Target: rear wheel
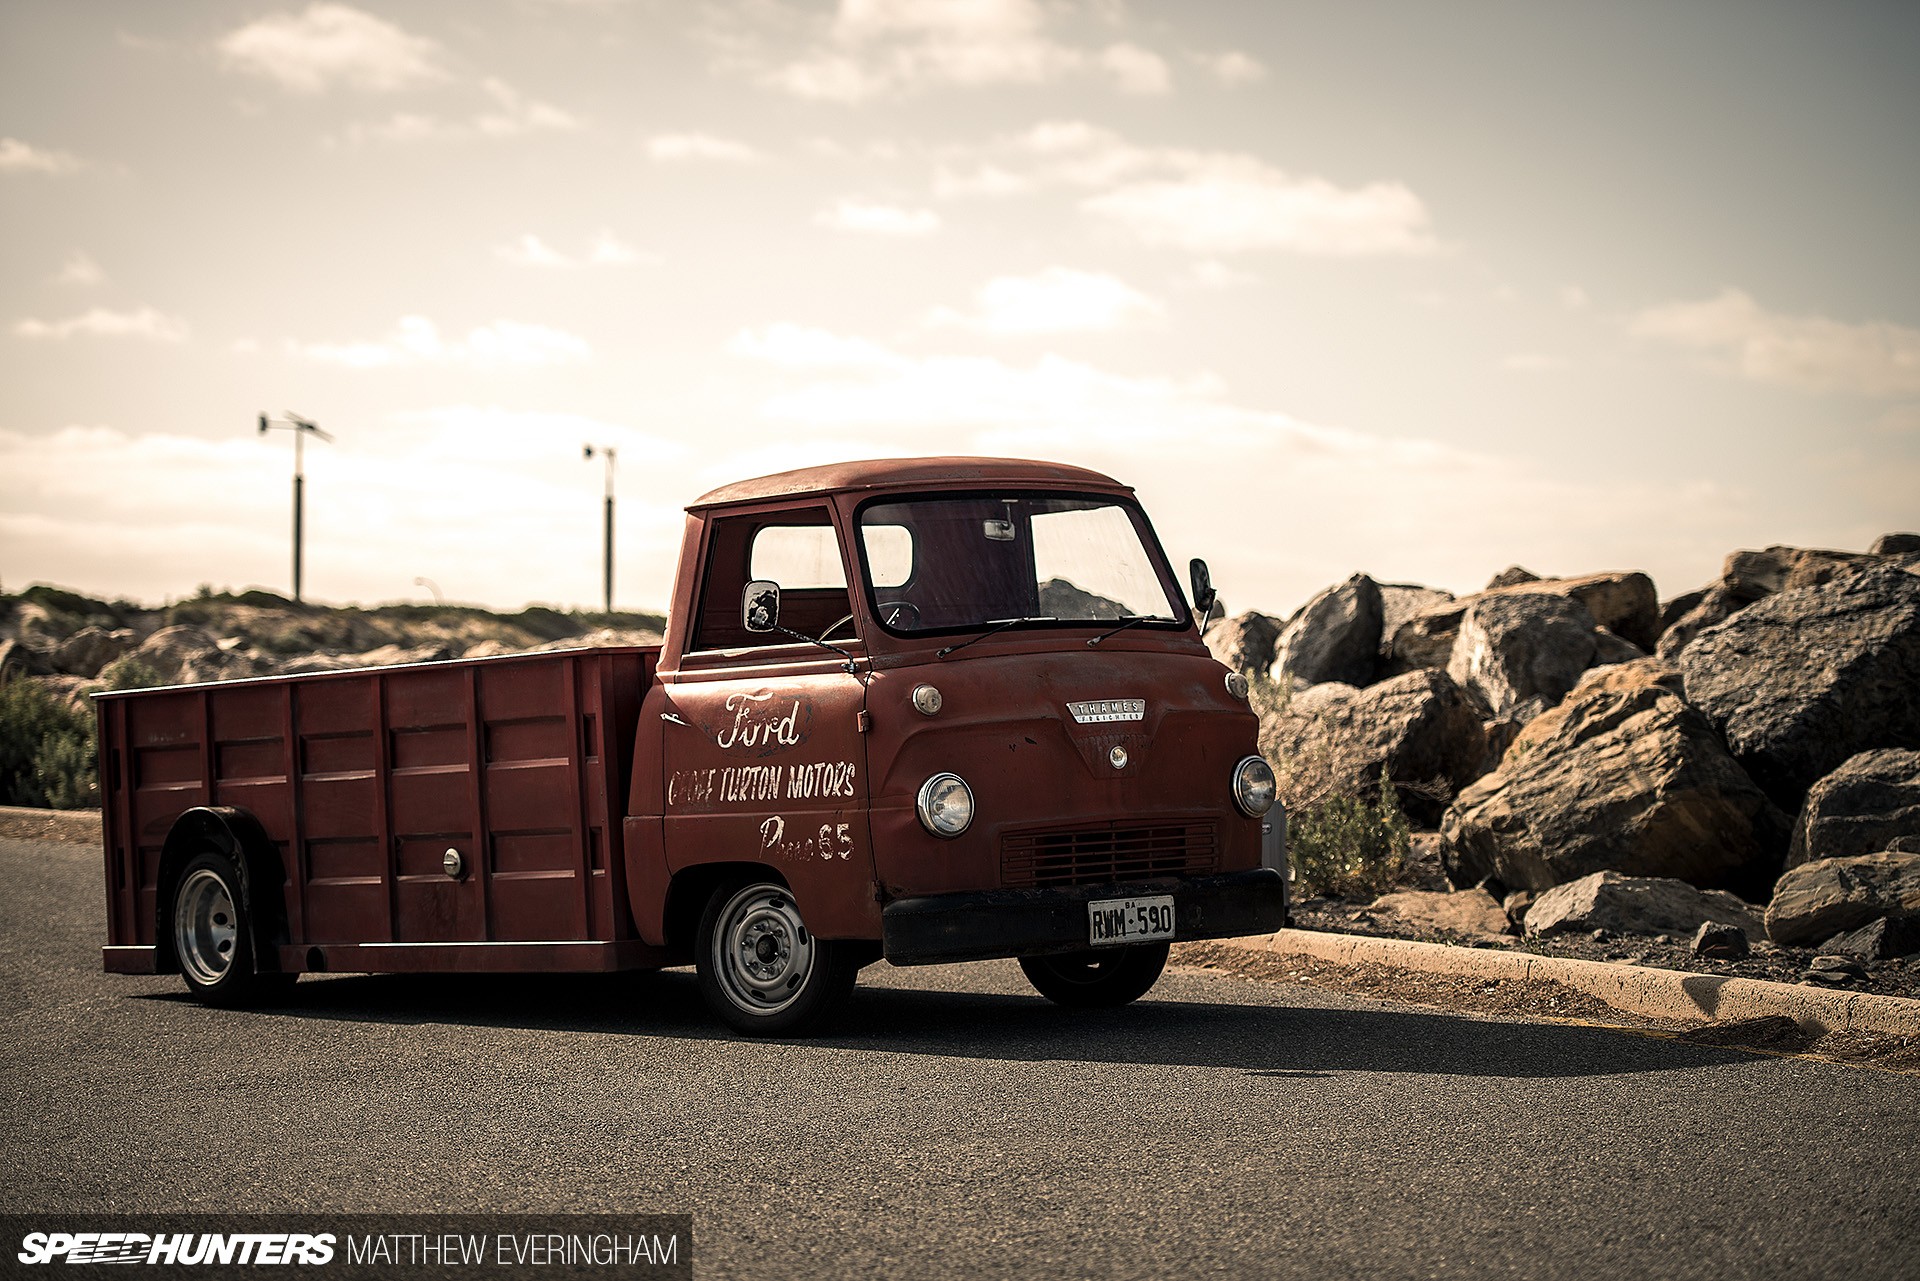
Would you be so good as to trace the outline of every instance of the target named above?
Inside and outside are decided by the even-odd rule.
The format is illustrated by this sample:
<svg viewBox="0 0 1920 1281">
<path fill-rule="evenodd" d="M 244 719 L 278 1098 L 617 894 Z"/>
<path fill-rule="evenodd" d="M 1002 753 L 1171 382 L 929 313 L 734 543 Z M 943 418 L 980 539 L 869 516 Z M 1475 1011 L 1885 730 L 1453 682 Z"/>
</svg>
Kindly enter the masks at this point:
<svg viewBox="0 0 1920 1281">
<path fill-rule="evenodd" d="M 284 992 L 298 976 L 259 969 L 251 927 L 240 888 L 238 869 L 225 854 L 209 850 L 189 860 L 174 884 L 171 919 L 175 955 L 190 994 L 204 1003 L 229 1006 L 256 1003 Z"/>
<path fill-rule="evenodd" d="M 1165 968 L 1170 947 L 1163 943 L 1019 959 L 1020 966 L 1033 986 L 1046 998 L 1064 1006 L 1083 1008 L 1111 1008 L 1131 1003 L 1151 989 Z"/>
<path fill-rule="evenodd" d="M 736 1030 L 751 1035 L 795 1035 L 818 1029 L 833 1015 L 851 992 L 864 956 L 859 942 L 816 939 L 806 927 L 790 889 L 776 882 L 756 880 L 722 885 L 709 901 L 700 919 L 697 967 L 701 992 L 714 1011 Z"/>
</svg>

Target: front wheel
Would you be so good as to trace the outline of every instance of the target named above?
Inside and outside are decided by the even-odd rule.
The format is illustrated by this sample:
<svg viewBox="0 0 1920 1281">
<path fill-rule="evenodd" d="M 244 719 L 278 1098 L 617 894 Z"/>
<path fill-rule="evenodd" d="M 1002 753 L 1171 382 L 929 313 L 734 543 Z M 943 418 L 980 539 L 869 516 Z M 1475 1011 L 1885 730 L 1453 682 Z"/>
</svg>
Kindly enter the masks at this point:
<svg viewBox="0 0 1920 1281">
<path fill-rule="evenodd" d="M 806 927 L 789 888 L 776 882 L 754 881 L 724 885 L 710 898 L 700 921 L 697 963 L 699 986 L 710 1007 L 735 1030 L 751 1035 L 793 1035 L 815 1030 L 828 1021 L 852 991 L 863 958 L 859 943 L 816 939 Z"/>
<path fill-rule="evenodd" d="M 1157 982 L 1167 962 L 1170 946 L 1160 943 L 1019 959 L 1020 966 L 1033 986 L 1046 998 L 1060 1005 L 1079 1008 L 1110 1008 L 1125 1005 L 1144 995 Z"/>
<path fill-rule="evenodd" d="M 174 885 L 171 920 L 175 956 L 190 993 L 204 1003 L 228 1006 L 252 1004 L 283 993 L 298 976 L 259 968 L 237 868 L 224 854 L 207 850 L 186 863 Z"/>
</svg>

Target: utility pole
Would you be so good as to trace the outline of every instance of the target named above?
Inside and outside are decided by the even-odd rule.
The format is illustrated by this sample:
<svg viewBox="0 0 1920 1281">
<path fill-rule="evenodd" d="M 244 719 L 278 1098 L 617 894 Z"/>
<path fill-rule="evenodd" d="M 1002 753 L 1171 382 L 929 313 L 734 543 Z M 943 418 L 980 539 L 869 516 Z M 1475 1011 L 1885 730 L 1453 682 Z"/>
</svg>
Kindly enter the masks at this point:
<svg viewBox="0 0 1920 1281">
<path fill-rule="evenodd" d="M 616 450 L 612 447 L 587 444 L 583 446 L 583 459 L 592 460 L 597 447 L 605 460 L 603 582 L 604 612 L 612 614 L 614 570 L 614 477 Z"/>
<path fill-rule="evenodd" d="M 293 431 L 295 442 L 293 486 L 292 564 L 292 600 L 298 605 L 302 600 L 303 534 L 303 444 L 305 435 L 311 434 L 331 443 L 333 438 L 314 423 L 288 411 L 283 418 L 274 419 L 263 411 L 258 418 L 258 429 L 263 436 L 271 427 L 283 427 Z"/>
</svg>

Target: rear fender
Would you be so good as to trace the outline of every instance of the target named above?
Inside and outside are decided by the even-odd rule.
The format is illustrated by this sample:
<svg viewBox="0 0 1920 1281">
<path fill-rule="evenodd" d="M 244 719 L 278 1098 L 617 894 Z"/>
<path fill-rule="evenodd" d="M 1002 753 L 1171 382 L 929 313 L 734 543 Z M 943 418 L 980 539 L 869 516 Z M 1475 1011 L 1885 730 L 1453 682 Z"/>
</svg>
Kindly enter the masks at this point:
<svg viewBox="0 0 1920 1281">
<path fill-rule="evenodd" d="M 283 888 L 287 878 L 277 849 L 251 811 L 230 807 L 195 807 L 177 818 L 165 841 L 158 871 L 155 917 L 156 972 L 178 972 L 170 919 L 175 883 L 182 868 L 197 854 L 214 849 L 231 859 L 240 873 L 241 908 L 252 928 L 255 962 L 261 970 L 278 969 L 279 944 L 288 940 Z"/>
</svg>

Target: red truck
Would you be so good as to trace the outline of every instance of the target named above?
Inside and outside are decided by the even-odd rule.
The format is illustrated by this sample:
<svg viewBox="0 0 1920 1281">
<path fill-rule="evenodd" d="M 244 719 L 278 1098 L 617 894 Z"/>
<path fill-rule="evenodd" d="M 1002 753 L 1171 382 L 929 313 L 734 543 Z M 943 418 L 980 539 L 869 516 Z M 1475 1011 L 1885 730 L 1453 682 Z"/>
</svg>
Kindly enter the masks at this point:
<svg viewBox="0 0 1920 1281">
<path fill-rule="evenodd" d="M 1169 941 L 1273 932 L 1287 917 L 1285 827 L 1242 678 L 1211 657 L 1200 636 L 1215 599 L 1203 561 L 1192 562 L 1192 609 L 1130 488 L 1092 470 L 1016 460 L 945 458 L 840 464 L 727 485 L 690 506 L 665 642 L 102 694 L 97 698 L 111 973 L 179 972 L 195 997 L 221 1005 L 269 999 L 304 972 L 603 971 L 695 964 L 702 993 L 721 1017 L 743 1033 L 792 1034 L 818 1025 L 850 991 L 862 966 L 1016 957 L 1039 992 L 1067 1006 L 1117 1006 L 1145 994 L 1165 967 Z"/>
</svg>

